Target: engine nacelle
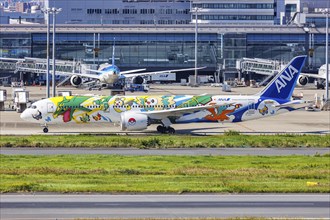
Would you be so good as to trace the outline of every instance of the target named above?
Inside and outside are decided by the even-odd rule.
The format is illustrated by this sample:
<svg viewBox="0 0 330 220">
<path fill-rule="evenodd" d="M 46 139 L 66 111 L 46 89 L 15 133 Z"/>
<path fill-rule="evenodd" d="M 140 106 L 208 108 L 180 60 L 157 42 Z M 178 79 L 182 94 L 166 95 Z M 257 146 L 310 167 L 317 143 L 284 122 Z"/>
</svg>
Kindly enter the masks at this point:
<svg viewBox="0 0 330 220">
<path fill-rule="evenodd" d="M 137 76 L 132 79 L 132 84 L 143 84 L 144 82 L 144 78 L 140 76 Z"/>
<path fill-rule="evenodd" d="M 302 76 L 299 76 L 297 83 L 299 86 L 305 86 L 308 82 L 308 77 L 306 76 L 300 75 Z"/>
<path fill-rule="evenodd" d="M 77 75 L 73 75 L 70 79 L 70 83 L 74 86 L 76 86 L 76 87 L 82 84 L 82 78 L 81 77 Z"/>
<path fill-rule="evenodd" d="M 147 128 L 149 124 L 149 117 L 143 114 L 127 112 L 123 112 L 121 115 L 121 130 L 123 131 L 127 130 L 128 131 L 138 131 L 147 129 Z"/>
</svg>

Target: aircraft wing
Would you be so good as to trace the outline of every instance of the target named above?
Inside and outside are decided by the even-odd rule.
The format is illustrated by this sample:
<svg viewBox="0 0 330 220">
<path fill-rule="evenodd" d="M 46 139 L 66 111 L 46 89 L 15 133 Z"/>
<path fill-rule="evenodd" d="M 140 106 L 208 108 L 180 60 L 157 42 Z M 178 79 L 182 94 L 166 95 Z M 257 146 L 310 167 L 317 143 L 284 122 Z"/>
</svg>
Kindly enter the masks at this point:
<svg viewBox="0 0 330 220">
<path fill-rule="evenodd" d="M 125 74 L 139 72 L 147 70 L 145 68 L 143 69 L 137 69 L 125 71 L 121 71 L 120 73 L 124 75 Z M 88 71 L 97 73 L 101 74 L 99 73 L 103 73 L 103 72 L 102 70 L 98 70 L 86 69 L 86 71 Z"/>
<path fill-rule="evenodd" d="M 100 70 L 86 69 L 84 69 L 87 71 L 96 73 L 100 74 L 104 72 Z"/>
<path fill-rule="evenodd" d="M 307 77 L 321 79 L 325 79 L 325 74 L 324 76 L 317 74 L 311 74 L 305 73 L 301 73 L 302 76 L 306 76 Z"/>
<path fill-rule="evenodd" d="M 197 68 L 190 68 L 184 69 L 168 70 L 161 71 L 149 72 L 141 73 L 131 74 L 127 74 L 126 72 L 126 74 L 122 72 L 120 73 L 123 75 L 127 78 L 129 78 L 139 76 L 144 76 L 158 74 L 165 73 L 180 72 L 185 71 L 189 71 L 197 69 L 197 70 L 207 68 L 205 67 L 199 67 Z"/>
<path fill-rule="evenodd" d="M 73 76 L 74 75 L 86 78 L 99 79 L 99 75 L 95 74 L 79 73 L 73 73 L 67 72 L 63 75 Z"/>
<path fill-rule="evenodd" d="M 208 105 L 200 106 L 188 107 L 172 109 L 165 110 L 151 111 L 138 113 L 140 114 L 144 114 L 150 116 L 154 119 L 161 119 L 166 118 L 172 116 L 179 117 L 185 114 L 203 110 L 208 109 L 217 108 L 223 106 L 229 105 L 232 103 L 226 103 L 222 105 Z"/>
<path fill-rule="evenodd" d="M 137 69 L 125 71 L 121 71 L 120 73 L 126 75 L 124 74 L 139 72 L 147 70 L 145 68 L 143 69 Z"/>
<path fill-rule="evenodd" d="M 74 74 L 74 73 L 71 75 L 78 75 L 78 76 L 87 78 L 98 79 L 100 78 L 99 75 L 95 74 L 89 74 L 83 73 L 85 74 L 81 73 L 76 74 L 78 73 Z"/>
</svg>

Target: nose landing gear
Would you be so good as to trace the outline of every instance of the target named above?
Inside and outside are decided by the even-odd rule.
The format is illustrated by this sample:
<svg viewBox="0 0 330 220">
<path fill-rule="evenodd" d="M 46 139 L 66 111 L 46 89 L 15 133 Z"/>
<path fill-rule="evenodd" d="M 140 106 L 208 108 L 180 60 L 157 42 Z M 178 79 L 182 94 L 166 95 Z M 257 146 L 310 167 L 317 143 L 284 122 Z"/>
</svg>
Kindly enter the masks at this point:
<svg viewBox="0 0 330 220">
<path fill-rule="evenodd" d="M 45 124 L 43 127 L 43 131 L 44 133 L 48 133 L 49 129 L 48 131 L 48 126 Z"/>
</svg>

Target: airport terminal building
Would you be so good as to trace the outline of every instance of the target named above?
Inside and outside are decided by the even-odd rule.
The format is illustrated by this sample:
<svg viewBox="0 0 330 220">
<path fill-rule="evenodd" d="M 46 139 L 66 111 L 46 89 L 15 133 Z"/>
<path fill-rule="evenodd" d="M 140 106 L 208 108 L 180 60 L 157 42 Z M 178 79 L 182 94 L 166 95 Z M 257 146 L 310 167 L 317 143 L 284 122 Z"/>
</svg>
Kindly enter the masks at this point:
<svg viewBox="0 0 330 220">
<path fill-rule="evenodd" d="M 231 1 L 230 5 L 226 0 L 191 1 L 121 0 L 112 1 L 111 7 L 105 0 L 88 1 L 46 0 L 45 5 L 51 7 L 60 7 L 64 9 L 57 15 L 56 38 L 56 58 L 63 60 L 81 60 L 82 62 L 99 64 L 108 62 L 112 55 L 112 45 L 116 45 L 115 57 L 116 63 L 121 69 L 144 68 L 151 70 L 160 70 L 164 69 L 194 67 L 195 57 L 195 28 L 196 14 L 198 19 L 198 66 L 207 66 L 201 73 L 212 74 L 217 71 L 236 72 L 236 61 L 244 57 L 269 59 L 287 62 L 294 56 L 306 54 L 309 58 L 305 68 L 314 71 L 325 63 L 325 16 L 320 13 L 306 16 L 303 24 L 291 21 L 286 25 L 277 25 L 285 15 L 312 9 L 304 8 L 304 2 L 312 2 L 308 0 L 284 0 L 289 4 L 284 4 L 283 0 L 241 1 Z M 32 24 L 2 24 L 0 35 L 0 57 L 22 58 L 27 57 L 46 58 L 46 24 Z M 322 5 L 314 4 L 313 12 L 318 7 L 324 7 L 325 0 Z"/>
<path fill-rule="evenodd" d="M 174 25 L 166 26 L 142 25 L 125 26 L 119 25 L 58 25 L 56 39 L 56 58 L 64 60 L 79 59 L 86 62 L 108 62 L 112 54 L 112 47 L 115 40 L 116 48 L 115 55 L 117 64 L 122 68 L 134 68 L 138 67 L 157 68 L 190 67 L 194 66 L 195 25 Z M 312 67 L 318 67 L 325 63 L 325 28 L 319 27 L 311 28 L 307 31 L 303 27 L 289 26 L 237 26 L 224 25 L 220 26 L 203 24 L 198 27 L 198 66 L 207 66 L 209 70 L 215 71 L 219 67 L 223 69 L 234 68 L 236 64 L 236 60 L 244 57 L 274 59 L 286 62 L 296 55 L 309 54 L 308 66 Z M 2 30 L 0 34 L 0 57 L 29 57 L 46 58 L 46 26 L 24 25 L 2 25 Z M 100 48 L 94 55 L 94 48 Z"/>
</svg>

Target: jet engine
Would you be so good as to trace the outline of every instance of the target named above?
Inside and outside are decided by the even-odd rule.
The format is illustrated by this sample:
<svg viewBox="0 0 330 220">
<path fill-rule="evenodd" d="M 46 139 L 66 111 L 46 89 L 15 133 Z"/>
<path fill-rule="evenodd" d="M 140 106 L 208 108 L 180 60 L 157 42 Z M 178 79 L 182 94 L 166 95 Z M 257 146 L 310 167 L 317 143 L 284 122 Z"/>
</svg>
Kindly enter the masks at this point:
<svg viewBox="0 0 330 220">
<path fill-rule="evenodd" d="M 144 78 L 140 76 L 137 76 L 132 79 L 132 84 L 143 84 L 144 80 Z"/>
<path fill-rule="evenodd" d="M 127 112 L 123 112 L 121 115 L 121 130 L 124 131 L 138 131 L 147 129 L 147 128 L 149 124 L 149 119 L 147 115 L 142 114 Z"/>
<path fill-rule="evenodd" d="M 305 86 L 308 82 L 308 77 L 306 76 L 300 75 L 302 76 L 299 76 L 297 84 L 300 86 Z"/>
<path fill-rule="evenodd" d="M 73 75 L 70 79 L 70 83 L 74 86 L 76 87 L 82 84 L 82 78 L 81 77 L 77 75 Z"/>
</svg>

